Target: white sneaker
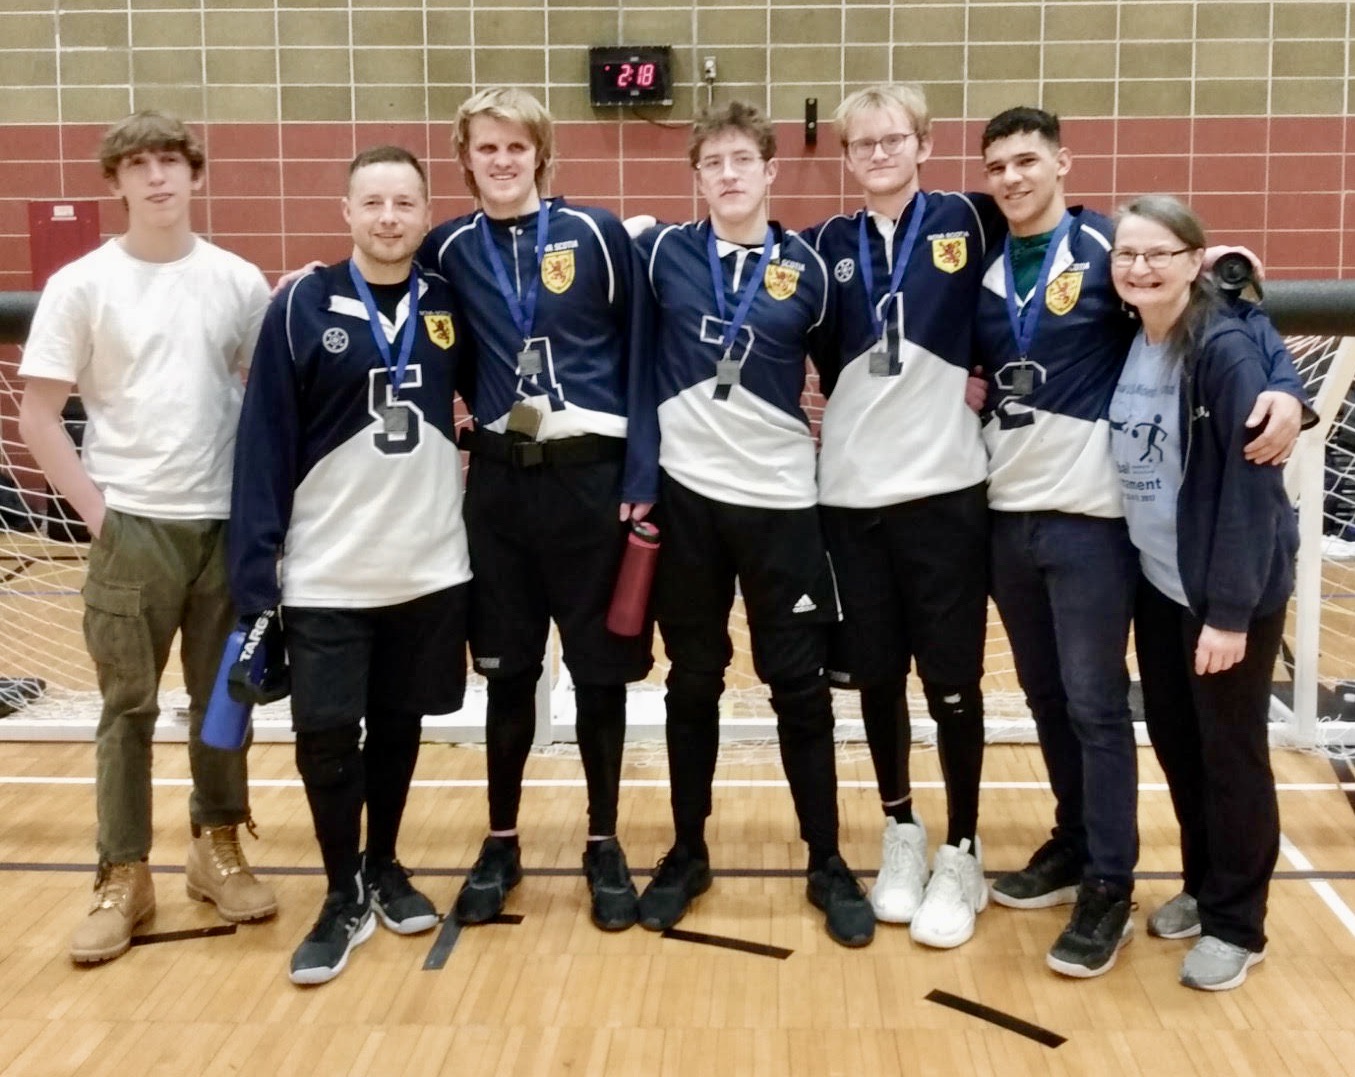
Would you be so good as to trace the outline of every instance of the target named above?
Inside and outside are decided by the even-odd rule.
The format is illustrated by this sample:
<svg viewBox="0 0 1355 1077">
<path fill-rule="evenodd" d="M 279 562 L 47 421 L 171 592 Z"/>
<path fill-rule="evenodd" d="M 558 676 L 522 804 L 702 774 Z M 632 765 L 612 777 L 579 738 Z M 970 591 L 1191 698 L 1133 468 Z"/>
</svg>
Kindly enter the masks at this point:
<svg viewBox="0 0 1355 1077">
<path fill-rule="evenodd" d="M 901 824 L 891 818 L 886 819 L 882 842 L 881 866 L 875 883 L 870 892 L 870 900 L 877 921 L 908 924 L 914 917 L 922 900 L 929 874 L 927 866 L 927 835 L 922 821 L 914 814 L 912 823 Z"/>
<path fill-rule="evenodd" d="M 957 947 L 970 939 L 974 932 L 976 915 L 988 905 L 988 890 L 982 867 L 981 845 L 976 837 L 972 853 L 968 839 L 962 840 L 959 847 L 942 844 L 936 851 L 931 879 L 927 885 L 923 899 L 911 923 L 910 932 L 914 941 L 931 947 L 944 948 Z"/>
</svg>

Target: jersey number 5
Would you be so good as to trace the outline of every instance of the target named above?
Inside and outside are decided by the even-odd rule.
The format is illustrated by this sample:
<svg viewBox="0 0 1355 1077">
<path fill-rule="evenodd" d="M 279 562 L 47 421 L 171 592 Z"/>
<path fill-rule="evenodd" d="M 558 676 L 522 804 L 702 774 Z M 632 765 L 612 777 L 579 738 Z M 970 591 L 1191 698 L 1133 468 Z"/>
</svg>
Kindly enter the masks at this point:
<svg viewBox="0 0 1355 1077">
<path fill-rule="evenodd" d="M 387 370 L 374 368 L 369 373 L 369 388 L 368 411 L 377 422 L 371 438 L 378 451 L 388 455 L 399 455 L 413 452 L 419 445 L 423 415 L 417 404 L 394 395 Z M 401 386 L 402 391 L 422 387 L 421 365 L 411 363 L 405 371 Z"/>
</svg>

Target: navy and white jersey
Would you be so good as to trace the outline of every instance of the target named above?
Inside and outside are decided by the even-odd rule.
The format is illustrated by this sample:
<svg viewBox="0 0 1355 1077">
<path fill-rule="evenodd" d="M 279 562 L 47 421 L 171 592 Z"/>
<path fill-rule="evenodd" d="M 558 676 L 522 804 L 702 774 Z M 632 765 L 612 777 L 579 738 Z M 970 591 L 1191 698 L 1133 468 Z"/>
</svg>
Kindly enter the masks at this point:
<svg viewBox="0 0 1355 1077">
<path fill-rule="evenodd" d="M 373 337 L 366 309 L 343 262 L 305 275 L 272 301 L 266 315 L 248 383 L 237 437 L 229 535 L 231 595 L 242 614 L 278 606 L 370 608 L 397 604 L 468 581 L 471 575 L 462 515 L 461 463 L 454 439 L 453 399 L 460 349 L 454 299 L 442 277 L 421 271 L 414 346 L 397 395 Z M 394 324 L 382 314 L 380 327 L 395 359 L 408 315 L 408 296 L 400 300 Z M 398 424 L 385 419 L 391 408 L 404 413 Z"/>
<path fill-rule="evenodd" d="M 537 262 L 537 213 L 500 221 L 477 211 L 432 229 L 420 250 L 421 264 L 438 266 L 458 297 L 476 347 L 477 375 L 468 403 L 478 428 L 503 433 L 513 404 L 525 401 L 541 411 L 540 441 L 589 434 L 630 439 L 620 500 L 652 503 L 657 495 L 657 474 L 653 467 L 655 432 L 644 326 L 648 291 L 636 287 L 636 256 L 626 229 L 614 215 L 598 208 L 573 206 L 556 197 L 548 200 L 547 240 L 541 260 L 529 346 L 540 355 L 540 373 L 522 373 L 519 358 L 526 344 L 497 278 L 483 238 L 485 225 L 520 303 L 530 289 Z"/>
<path fill-rule="evenodd" d="M 1017 296 L 1018 305 L 1041 304 L 1024 376 L 1015 376 L 1021 360 L 1009 318 L 1002 247 L 996 244 L 989 254 L 978 304 L 977 356 L 989 383 L 983 431 L 989 457 L 989 506 L 1002 511 L 1054 511 L 1105 518 L 1124 515 L 1105 414 L 1137 324 L 1124 309 L 1112 283 L 1109 260 L 1114 224 L 1102 215 L 1073 206 L 1070 227 L 1054 257 L 1046 287 L 1040 295 Z"/>
<path fill-rule="evenodd" d="M 772 223 L 773 248 L 745 320 L 730 349 L 730 359 L 739 364 L 737 385 L 717 387 L 717 363 L 725 356 L 722 340 L 727 321 L 720 316 L 708 253 L 709 221 L 653 227 L 636 240 L 657 305 L 657 368 L 655 374 L 660 434 L 659 464 L 677 483 L 703 496 L 727 504 L 776 509 L 802 509 L 816 504 L 814 445 L 807 418 L 800 406 L 812 336 L 828 322 L 831 297 L 828 273 L 821 259 L 799 235 Z M 731 319 L 765 249 L 717 240 L 726 315 Z"/>
<path fill-rule="evenodd" d="M 1114 224 L 1104 216 L 1081 207 L 1070 208 L 1071 228 L 1060 244 L 1043 295 L 1018 297 L 1019 304 L 1042 303 L 1028 359 L 1033 368 L 1030 392 L 1022 393 L 1014 374 L 1020 359 L 1005 302 L 1006 286 L 1001 246 L 990 251 L 978 305 L 976 356 L 989 382 L 983 433 L 989 456 L 989 503 L 999 511 L 1052 511 L 1107 518 L 1124 515 L 1119 479 L 1111 453 L 1107 413 L 1127 352 L 1140 323 L 1125 307 L 1114 288 L 1109 264 Z M 1306 403 L 1303 387 L 1284 343 L 1261 311 L 1239 300 L 1228 308 L 1243 324 L 1265 359 L 1270 390 L 1287 392 Z"/>
<path fill-rule="evenodd" d="M 841 507 L 874 508 L 967 488 L 984 481 L 986 465 L 977 416 L 964 404 L 965 387 L 971 366 L 972 330 L 988 235 L 1001 227 L 996 207 L 987 196 L 926 192 L 923 217 L 896 296 L 886 307 L 891 275 L 918 201 L 915 196 L 898 221 L 864 209 L 851 216 L 835 216 L 814 229 L 812 243 L 829 267 L 837 297 L 837 324 L 826 340 L 827 352 L 814 354 L 828 400 L 822 421 L 819 478 L 821 504 Z M 883 324 L 889 362 L 889 372 L 872 373 L 869 352 L 881 343 L 869 311 L 873 306 Z M 865 214 L 873 287 L 868 297 L 860 263 L 860 222 Z"/>
</svg>

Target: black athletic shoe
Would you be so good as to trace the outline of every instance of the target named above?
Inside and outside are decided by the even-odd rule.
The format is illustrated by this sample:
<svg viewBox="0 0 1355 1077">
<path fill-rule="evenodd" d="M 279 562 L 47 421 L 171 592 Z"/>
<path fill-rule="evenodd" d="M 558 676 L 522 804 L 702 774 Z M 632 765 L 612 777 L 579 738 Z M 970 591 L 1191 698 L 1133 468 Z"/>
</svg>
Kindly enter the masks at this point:
<svg viewBox="0 0 1355 1077">
<path fill-rule="evenodd" d="M 622 931 L 632 926 L 639 920 L 639 908 L 637 892 L 631 877 L 623 850 L 616 838 L 608 838 L 602 841 L 588 843 L 583 856 L 583 868 L 591 895 L 591 918 L 596 927 L 605 931 Z"/>
<path fill-rule="evenodd" d="M 409 883 L 410 872 L 397 861 L 372 862 L 363 857 L 363 879 L 370 893 L 374 910 L 386 927 L 397 934 L 405 935 L 416 934 L 433 928 L 438 922 L 438 913 L 431 900 Z"/>
<path fill-rule="evenodd" d="M 289 974 L 291 982 L 301 985 L 318 985 L 334 979 L 344 968 L 351 950 L 369 939 L 375 930 L 375 920 L 369 896 L 365 894 L 357 902 L 348 894 L 332 893 L 327 896 L 319 916 L 312 929 L 292 956 Z"/>
<path fill-rule="evenodd" d="M 999 904 L 1012 908 L 1033 909 L 1075 903 L 1085 864 L 1085 858 L 1064 842 L 1056 838 L 1048 841 L 1033 854 L 1025 869 L 1000 875 L 991 885 L 992 898 Z"/>
<path fill-rule="evenodd" d="M 1132 937 L 1131 901 L 1127 893 L 1100 880 L 1092 880 L 1082 885 L 1070 922 L 1046 955 L 1046 964 L 1055 971 L 1075 978 L 1089 978 L 1104 974 L 1114 966 L 1118 952 Z"/>
<path fill-rule="evenodd" d="M 522 873 L 519 847 L 491 835 L 484 840 L 480 854 L 458 894 L 455 904 L 455 917 L 461 924 L 478 924 L 491 920 L 501 912 L 505 904 L 507 893 L 521 881 Z"/>
<path fill-rule="evenodd" d="M 840 856 L 833 856 L 827 860 L 823 868 L 809 873 L 806 894 L 811 904 L 825 912 L 827 933 L 839 944 L 850 947 L 862 947 L 873 941 L 875 930 L 875 915 L 862 886 Z"/>
<path fill-rule="evenodd" d="M 660 861 L 651 880 L 639 899 L 639 915 L 642 926 L 653 931 L 664 931 L 676 924 L 684 915 L 692 901 L 711 887 L 712 877 L 708 861 L 694 857 L 682 846 L 674 846 Z"/>
</svg>

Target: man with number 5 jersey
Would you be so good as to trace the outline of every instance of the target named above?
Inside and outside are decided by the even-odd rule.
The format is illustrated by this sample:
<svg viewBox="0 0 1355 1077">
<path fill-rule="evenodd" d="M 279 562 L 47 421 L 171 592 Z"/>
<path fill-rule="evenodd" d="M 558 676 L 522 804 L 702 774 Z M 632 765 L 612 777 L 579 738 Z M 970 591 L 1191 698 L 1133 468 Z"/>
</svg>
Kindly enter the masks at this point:
<svg viewBox="0 0 1355 1077">
<path fill-rule="evenodd" d="M 354 240 L 351 258 L 304 275 L 274 299 L 265 318 L 238 430 L 230 531 L 231 585 L 237 608 L 248 617 L 281 604 L 291 676 L 296 753 L 325 867 L 328 892 L 314 927 L 292 956 L 289 977 L 297 984 L 323 984 L 342 972 L 351 949 L 371 936 L 377 918 L 398 935 L 430 930 L 439 918 L 430 900 L 412 887 L 396 856 L 396 840 L 419 748 L 422 715 L 459 710 L 465 687 L 465 645 L 470 566 L 461 508 L 461 467 L 454 436 L 453 392 L 461 367 L 460 328 L 446 281 L 412 264 L 430 222 L 425 170 L 406 149 L 381 145 L 354 158 L 343 207 Z M 365 851 L 359 842 L 364 805 L 368 819 Z"/>
</svg>

